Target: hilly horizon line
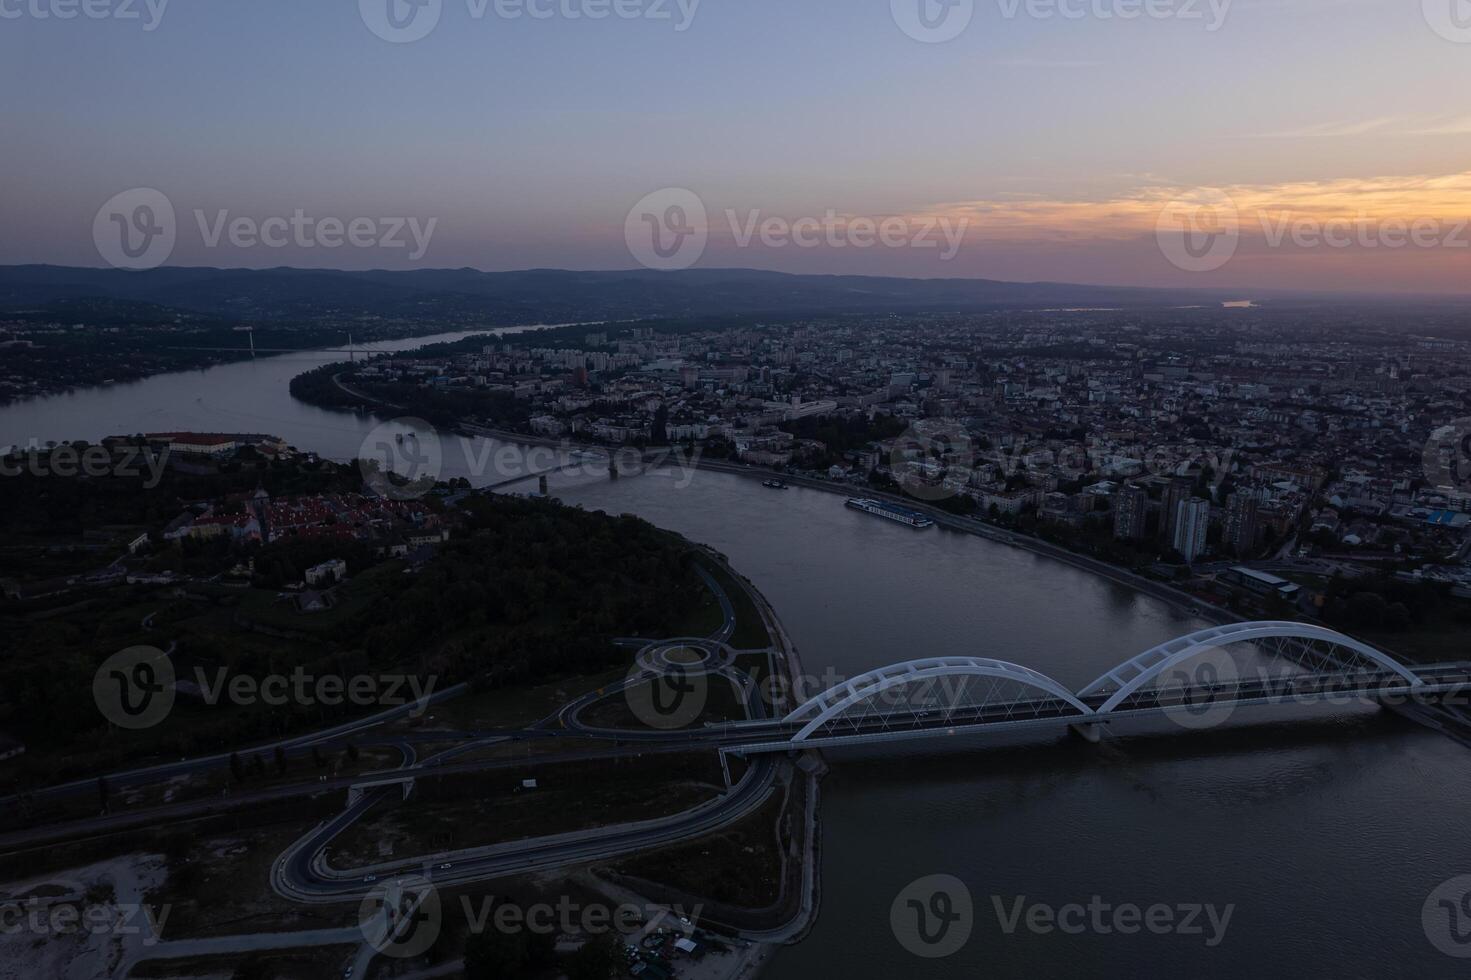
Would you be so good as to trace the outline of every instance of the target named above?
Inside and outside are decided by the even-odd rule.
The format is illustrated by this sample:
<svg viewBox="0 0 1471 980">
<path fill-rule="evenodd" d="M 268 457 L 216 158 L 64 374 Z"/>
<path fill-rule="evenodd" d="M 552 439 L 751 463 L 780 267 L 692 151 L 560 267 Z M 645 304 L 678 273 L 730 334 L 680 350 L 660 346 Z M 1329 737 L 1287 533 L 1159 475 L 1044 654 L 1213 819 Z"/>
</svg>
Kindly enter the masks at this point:
<svg viewBox="0 0 1471 980">
<path fill-rule="evenodd" d="M 583 270 L 546 267 L 492 271 L 467 266 L 402 270 L 276 266 L 265 268 L 167 265 L 148 270 L 28 263 L 0 265 L 0 310 L 35 312 L 35 307 L 95 300 L 139 302 L 178 310 L 241 317 L 320 316 L 350 308 L 381 315 L 452 318 L 478 316 L 517 320 L 552 318 L 546 322 L 604 319 L 756 314 L 936 312 L 1064 306 L 1180 307 L 1235 302 L 1299 304 L 1372 303 L 1460 307 L 1471 303 L 1471 295 L 1453 294 L 1295 290 L 1234 285 L 1148 286 L 970 277 L 915 277 L 836 273 L 807 273 L 735 267 L 665 271 L 646 269 Z M 776 286 L 771 292 L 754 292 L 750 286 Z"/>
<path fill-rule="evenodd" d="M 0 263 L 0 272 L 29 269 L 141 277 L 172 273 L 216 273 L 250 275 L 277 274 L 411 277 L 434 274 L 462 274 L 493 277 L 505 277 L 549 274 L 579 276 L 621 276 L 662 279 L 741 275 L 806 280 L 863 280 L 920 284 L 976 284 L 1025 287 L 1054 287 L 1149 292 L 1229 294 L 1248 292 L 1263 296 L 1274 295 L 1297 297 L 1367 296 L 1403 297 L 1416 294 L 1376 292 L 1292 289 L 1243 285 L 1142 285 L 1046 279 L 1015 280 L 975 276 L 913 276 L 858 273 L 809 273 L 736 266 L 706 267 L 666 271 L 640 267 L 593 269 L 580 269 L 544 266 L 497 270 L 482 269 L 472 266 L 439 266 L 416 269 L 346 269 L 333 267 L 280 265 L 264 267 L 184 265 L 166 265 L 146 270 L 130 270 L 107 266 L 68 265 L 53 263 Z M 1468 298 L 1460 294 L 1420 294 L 1427 298 Z"/>
</svg>

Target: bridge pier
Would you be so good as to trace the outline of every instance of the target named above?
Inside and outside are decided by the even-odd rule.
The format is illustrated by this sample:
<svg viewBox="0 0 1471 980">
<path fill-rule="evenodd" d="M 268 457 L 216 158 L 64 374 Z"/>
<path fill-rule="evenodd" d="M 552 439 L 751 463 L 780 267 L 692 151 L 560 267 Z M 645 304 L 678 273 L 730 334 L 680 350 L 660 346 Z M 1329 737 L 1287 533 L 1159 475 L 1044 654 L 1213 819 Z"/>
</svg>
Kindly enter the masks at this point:
<svg viewBox="0 0 1471 980">
<path fill-rule="evenodd" d="M 1069 725 L 1069 729 L 1076 735 L 1093 744 L 1101 742 L 1106 727 L 1106 723 L 1089 722 L 1089 723 Z"/>
</svg>

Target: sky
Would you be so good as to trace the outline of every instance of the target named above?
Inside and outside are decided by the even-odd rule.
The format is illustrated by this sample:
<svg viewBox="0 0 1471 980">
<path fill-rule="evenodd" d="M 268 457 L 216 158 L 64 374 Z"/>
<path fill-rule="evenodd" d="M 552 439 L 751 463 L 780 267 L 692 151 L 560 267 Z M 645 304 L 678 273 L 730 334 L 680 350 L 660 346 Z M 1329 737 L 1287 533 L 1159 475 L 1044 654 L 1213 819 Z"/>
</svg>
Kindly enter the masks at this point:
<svg viewBox="0 0 1471 980">
<path fill-rule="evenodd" d="M 0 58 L 7 96 L 1 104 L 0 262 L 108 266 L 574 269 L 753 267 L 791 272 L 1431 293 L 1471 293 L 1471 0 L 249 0 L 0 0 Z"/>
</svg>

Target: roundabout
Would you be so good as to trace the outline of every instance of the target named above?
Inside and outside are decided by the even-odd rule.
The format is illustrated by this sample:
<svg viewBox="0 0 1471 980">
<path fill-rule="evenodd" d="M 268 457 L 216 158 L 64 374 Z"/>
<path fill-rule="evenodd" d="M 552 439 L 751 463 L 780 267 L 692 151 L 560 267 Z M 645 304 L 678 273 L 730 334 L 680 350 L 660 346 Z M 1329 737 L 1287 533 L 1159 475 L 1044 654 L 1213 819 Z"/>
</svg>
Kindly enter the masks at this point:
<svg viewBox="0 0 1471 980">
<path fill-rule="evenodd" d="M 681 638 L 652 643 L 639 652 L 635 660 L 637 670 L 662 675 L 698 676 L 727 669 L 734 664 L 735 652 L 725 644 L 711 639 Z"/>
</svg>

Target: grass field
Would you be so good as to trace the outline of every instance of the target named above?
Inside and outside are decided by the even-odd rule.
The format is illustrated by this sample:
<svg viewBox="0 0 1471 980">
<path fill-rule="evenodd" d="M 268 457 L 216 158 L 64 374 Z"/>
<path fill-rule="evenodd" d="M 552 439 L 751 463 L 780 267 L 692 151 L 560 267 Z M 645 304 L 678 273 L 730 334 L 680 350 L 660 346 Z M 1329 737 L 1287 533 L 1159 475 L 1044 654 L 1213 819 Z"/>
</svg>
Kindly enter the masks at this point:
<svg viewBox="0 0 1471 980">
<path fill-rule="evenodd" d="M 736 626 L 729 644 L 737 650 L 763 649 L 771 645 L 771 639 L 760 614 L 750 596 L 742 585 L 736 582 L 729 571 L 721 564 L 711 561 L 702 561 L 705 566 L 726 591 L 734 608 L 736 619 Z"/>
</svg>

